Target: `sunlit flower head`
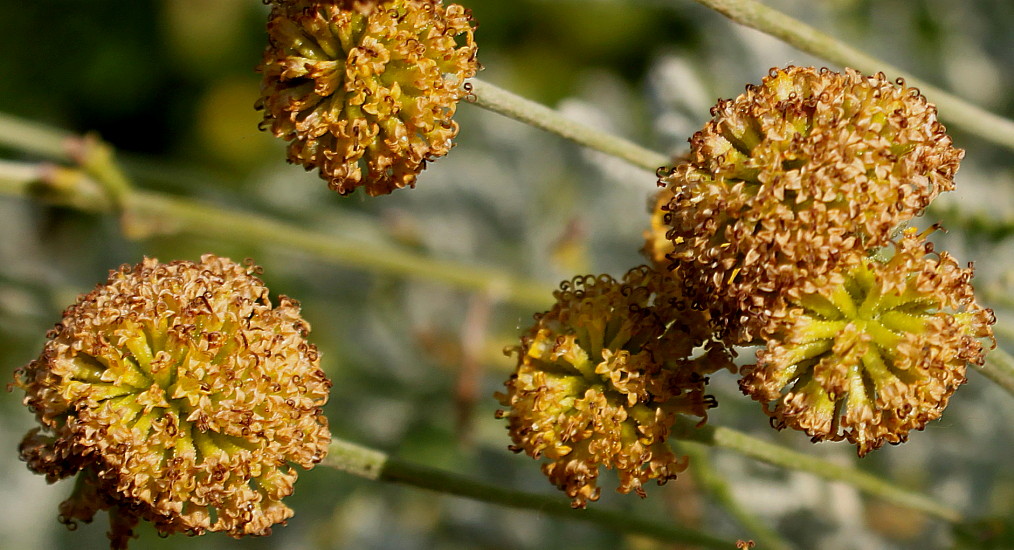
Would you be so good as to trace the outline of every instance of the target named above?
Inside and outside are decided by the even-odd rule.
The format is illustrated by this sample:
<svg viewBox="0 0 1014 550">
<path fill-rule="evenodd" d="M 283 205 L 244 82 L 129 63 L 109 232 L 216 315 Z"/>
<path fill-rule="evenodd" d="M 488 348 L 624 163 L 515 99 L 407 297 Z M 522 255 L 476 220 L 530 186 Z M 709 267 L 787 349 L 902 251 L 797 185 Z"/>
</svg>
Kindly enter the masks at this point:
<svg viewBox="0 0 1014 550">
<path fill-rule="evenodd" d="M 691 158 L 660 179 L 675 195 L 668 208 L 673 262 L 686 277 L 688 295 L 711 306 L 714 317 L 735 342 L 756 338 L 768 312 L 778 308 L 786 289 L 799 288 L 885 244 L 900 224 L 918 215 L 940 192 L 950 190 L 963 151 L 955 148 L 936 116 L 936 109 L 914 88 L 887 80 L 883 73 L 868 78 L 848 68 L 844 74 L 810 68 L 773 69 L 759 86 L 748 85 L 746 92 L 733 100 L 722 100 L 712 109 L 713 119 L 691 139 Z"/>
<path fill-rule="evenodd" d="M 542 469 L 553 484 L 567 493 L 576 508 L 599 498 L 598 478 L 600 467 L 618 470 L 621 492 L 644 495 L 642 484 L 653 479 L 662 484 L 686 468 L 686 461 L 676 456 L 666 443 L 669 430 L 680 413 L 704 418 L 713 400 L 704 394 L 705 374 L 731 366 L 731 357 L 725 348 L 709 340 L 706 317 L 683 301 L 673 280 L 642 266 L 629 272 L 621 282 L 607 276 L 577 278 L 561 285 L 554 308 L 536 317 L 536 323 L 523 335 L 521 346 L 510 350 L 518 355 L 518 368 L 506 384 L 508 392 L 497 396 L 508 410 L 498 413 L 507 418 L 515 452 L 523 451 L 535 458 L 547 458 Z"/>
<path fill-rule="evenodd" d="M 259 70 L 263 74 L 262 97 L 257 105 L 264 110 L 264 125 L 276 136 L 289 141 L 288 160 L 319 172 L 332 189 L 344 195 L 362 186 L 369 195 L 381 195 L 406 186 L 412 186 L 427 162 L 447 154 L 459 129 L 452 119 L 458 101 L 466 94 L 462 84 L 478 70 L 470 11 L 457 4 L 444 4 L 439 0 L 393 0 L 359 1 L 291 0 L 273 2 L 268 28 L 269 43 Z"/>
<path fill-rule="evenodd" d="M 831 284 L 800 296 L 772 317 L 773 329 L 766 349 L 758 352 L 757 365 L 745 367 L 740 385 L 743 392 L 763 403 L 775 426 L 804 430 L 814 441 L 847 439 L 857 445 L 860 456 L 885 444 L 905 442 L 911 430 L 918 430 L 940 416 L 954 390 L 965 381 L 966 363 L 983 364 L 985 352 L 981 339 L 992 339 L 993 313 L 976 305 L 971 283 L 972 268 L 962 269 L 947 252 L 932 253 L 932 248 L 914 228 L 904 232 L 889 260 L 866 259 L 850 269 L 841 284 Z"/>
<path fill-rule="evenodd" d="M 41 356 L 16 372 L 15 385 L 25 391 L 24 403 L 34 411 L 41 426 L 31 431 L 21 444 L 21 455 L 31 469 L 53 481 L 78 474 L 74 494 L 60 506 L 61 520 L 71 526 L 77 521 L 90 522 L 98 510 L 110 511 L 112 548 L 125 548 L 138 519 L 150 520 L 162 533 L 224 531 L 233 536 L 269 534 L 273 524 L 284 522 L 293 512 L 280 500 L 292 492 L 296 465 L 309 469 L 323 458 L 331 438 L 321 408 L 327 401 L 330 383 L 319 367 L 318 350 L 305 339 L 310 327 L 300 317 L 298 304 L 284 295 L 273 308 L 256 267 L 205 254 L 199 263 L 180 261 L 163 265 L 153 258 L 112 272 L 108 281 L 70 306 L 49 337 Z"/>
</svg>

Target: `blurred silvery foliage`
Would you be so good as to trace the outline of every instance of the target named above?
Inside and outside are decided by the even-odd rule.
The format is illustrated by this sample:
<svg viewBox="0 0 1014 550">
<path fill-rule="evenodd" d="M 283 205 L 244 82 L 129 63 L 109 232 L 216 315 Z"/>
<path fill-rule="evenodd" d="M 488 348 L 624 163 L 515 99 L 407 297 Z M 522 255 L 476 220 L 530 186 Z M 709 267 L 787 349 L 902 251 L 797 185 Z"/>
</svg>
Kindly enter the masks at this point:
<svg viewBox="0 0 1014 550">
<path fill-rule="evenodd" d="M 138 185 L 258 212 L 360 243 L 392 242 L 433 257 L 484 265 L 553 285 L 577 273 L 621 273 L 641 261 L 637 253 L 655 177 L 514 122 L 463 104 L 457 148 L 423 172 L 416 189 L 368 200 L 361 194 L 339 199 L 311 174 L 284 164 L 282 146 L 256 130 L 255 100 L 265 7 L 252 0 L 66 3 L 0 1 L 0 51 L 24 53 L 0 59 L 0 109 L 80 132 L 96 129 L 116 146 Z M 294 251 L 167 235 L 136 242 L 121 237 L 113 220 L 5 198 L 0 203 L 0 307 L 1 377 L 33 358 L 60 310 L 104 278 L 106 270 L 147 256 L 194 259 L 203 252 L 256 259 L 271 290 L 300 299 L 335 386 L 328 412 L 335 434 L 430 464 L 530 490 L 551 492 L 533 460 L 507 453 L 504 425 L 493 418 L 494 399 L 512 363 L 499 353 L 530 323 L 532 311 L 436 284 L 347 270 Z M 823 64 L 758 32 L 736 26 L 689 0 L 532 0 L 516 3 L 474 0 L 484 79 L 555 106 L 577 119 L 672 155 L 680 154 L 717 97 L 733 97 L 773 66 Z M 222 536 L 160 538 L 144 529 L 138 548 L 434 549 L 453 548 L 669 548 L 576 524 L 362 480 L 319 468 L 302 476 L 291 504 L 297 516 L 270 538 L 235 541 Z M 1008 0 L 953 2 L 941 0 L 772 0 L 769 4 L 1001 114 L 1013 115 L 1014 7 Z M 1009 514 L 1014 493 L 1011 397 L 972 372 L 942 419 L 901 447 L 880 450 L 859 463 L 850 445 L 812 445 L 799 433 L 773 433 L 756 404 L 741 396 L 731 375 L 718 373 L 710 386 L 721 403 L 710 419 L 822 457 L 861 467 L 930 493 L 973 516 Z M 954 544 L 946 525 L 862 496 L 853 488 L 770 467 L 727 452 L 714 452 L 714 465 L 742 503 L 803 549 L 949 548 Z M 1011 238 L 971 232 L 945 215 L 951 205 L 993 221 L 1011 220 L 1011 153 L 957 133 L 956 144 L 968 150 L 955 191 L 919 224 L 942 220 L 952 230 L 936 238 L 962 261 L 977 259 L 977 284 L 999 316 L 1001 342 L 1010 339 Z M 0 540 L 10 549 L 104 547 L 102 521 L 69 534 L 56 520 L 56 504 L 70 492 L 69 482 L 48 486 L 17 461 L 15 447 L 32 420 L 11 393 L 0 408 Z M 605 492 L 597 506 L 628 507 L 644 517 L 695 519 L 700 527 L 749 538 L 686 477 L 664 488 L 650 487 L 647 501 Z M 457 389 L 460 377 L 478 367 L 474 405 Z"/>
</svg>

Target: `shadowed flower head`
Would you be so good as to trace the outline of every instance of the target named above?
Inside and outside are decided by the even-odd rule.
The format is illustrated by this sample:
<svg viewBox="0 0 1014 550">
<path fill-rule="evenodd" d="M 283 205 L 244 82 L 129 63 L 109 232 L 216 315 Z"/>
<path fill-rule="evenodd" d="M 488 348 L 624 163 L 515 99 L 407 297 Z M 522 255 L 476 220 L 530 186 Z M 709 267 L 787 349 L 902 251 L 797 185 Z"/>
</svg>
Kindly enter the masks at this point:
<svg viewBox="0 0 1014 550">
<path fill-rule="evenodd" d="M 34 411 L 42 427 L 32 430 L 21 444 L 21 455 L 31 469 L 52 481 L 78 474 L 74 495 L 60 506 L 61 520 L 73 527 L 75 520 L 90 522 L 97 510 L 110 510 L 112 547 L 124 549 L 138 519 L 151 520 L 162 533 L 224 531 L 233 536 L 269 534 L 271 525 L 284 521 L 293 514 L 280 500 L 291 493 L 297 476 L 291 465 L 310 468 L 323 458 L 331 437 L 322 410 L 331 384 L 320 369 L 317 349 L 304 339 L 310 328 L 300 317 L 298 304 L 284 295 L 273 308 L 263 283 L 253 275 L 258 268 L 205 254 L 199 263 L 179 261 L 163 265 L 152 259 L 111 272 L 109 279 L 68 309 L 49 337 L 41 356 L 16 372 L 15 385 L 27 392 L 23 402 Z"/>
<path fill-rule="evenodd" d="M 678 165 L 659 182 L 668 185 L 675 197 L 668 207 L 673 261 L 686 279 L 687 295 L 712 306 L 713 316 L 733 341 L 744 342 L 756 337 L 768 311 L 776 310 L 784 293 L 815 282 L 842 262 L 851 263 L 868 251 L 886 245 L 897 225 L 918 215 L 940 192 L 950 190 L 963 151 L 955 148 L 936 117 L 936 111 L 916 89 L 888 81 L 882 73 L 868 78 L 848 68 L 844 74 L 810 68 L 773 69 L 759 86 L 748 85 L 746 92 L 735 99 L 721 101 L 712 109 L 713 119 L 691 139 L 691 161 Z"/>
<path fill-rule="evenodd" d="M 985 351 L 980 338 L 992 338 L 993 313 L 976 305 L 971 284 L 972 268 L 961 269 L 948 253 L 932 254 L 932 246 L 913 228 L 904 232 L 890 261 L 868 259 L 849 269 L 842 284 L 831 284 L 802 295 L 772 317 L 773 326 L 766 350 L 758 352 L 757 365 L 744 368 L 740 389 L 762 403 L 777 428 L 790 427 L 804 431 L 816 440 L 848 440 L 857 445 L 860 457 L 886 443 L 905 442 L 910 431 L 922 429 L 926 423 L 939 417 L 955 389 L 965 381 L 965 363 L 983 364 Z"/>
<path fill-rule="evenodd" d="M 672 278 L 658 276 L 645 266 L 630 271 L 621 282 L 607 276 L 574 278 L 555 293 L 557 304 L 549 311 L 536 317 L 536 322 L 522 338 L 521 346 L 510 350 L 518 354 L 517 370 L 506 384 L 508 391 L 496 397 L 510 410 L 497 413 L 507 418 L 515 452 L 524 451 L 534 458 L 547 457 L 542 469 L 553 484 L 565 491 L 577 508 L 599 497 L 597 482 L 600 466 L 617 469 L 620 479 L 619 492 L 644 494 L 642 484 L 653 479 L 662 484 L 686 468 L 686 461 L 675 456 L 665 441 L 678 413 L 705 417 L 712 400 L 704 394 L 705 374 L 731 365 L 731 358 L 725 349 L 709 339 L 705 314 L 688 308 Z M 695 348 L 704 345 L 705 352 L 694 358 Z"/>
<path fill-rule="evenodd" d="M 344 195 L 361 186 L 373 197 L 413 184 L 427 162 L 448 153 L 459 128 L 452 118 L 458 101 L 466 94 L 461 85 L 478 70 L 471 15 L 458 4 L 443 5 L 439 0 L 396 0 L 358 1 L 292 0 L 274 3 L 268 24 L 269 43 L 259 70 L 263 73 L 262 96 L 257 106 L 264 109 L 264 124 L 274 135 L 289 141 L 288 160 L 310 170 L 316 168 L 332 189 Z"/>
</svg>

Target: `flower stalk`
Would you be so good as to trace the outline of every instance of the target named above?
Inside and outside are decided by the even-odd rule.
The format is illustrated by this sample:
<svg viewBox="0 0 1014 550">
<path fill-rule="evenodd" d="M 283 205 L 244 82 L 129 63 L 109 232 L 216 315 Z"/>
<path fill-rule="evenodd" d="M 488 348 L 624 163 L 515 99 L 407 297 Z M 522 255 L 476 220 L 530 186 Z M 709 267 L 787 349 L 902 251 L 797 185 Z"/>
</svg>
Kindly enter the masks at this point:
<svg viewBox="0 0 1014 550">
<path fill-rule="evenodd" d="M 688 419 L 680 418 L 673 427 L 673 436 L 679 440 L 696 442 L 715 447 L 727 449 L 760 461 L 784 468 L 811 473 L 828 480 L 845 482 L 866 493 L 892 503 L 923 512 L 934 517 L 953 523 L 964 521 L 961 512 L 942 503 L 932 497 L 902 488 L 891 482 L 853 468 L 840 465 L 768 442 L 730 428 L 718 426 L 700 426 Z"/>
<path fill-rule="evenodd" d="M 598 509 L 573 510 L 567 499 L 504 488 L 442 470 L 395 458 L 375 450 L 338 439 L 332 439 L 328 455 L 321 464 L 369 479 L 392 482 L 513 508 L 532 510 L 540 514 L 591 523 L 603 528 L 669 541 L 695 544 L 705 548 L 725 549 L 729 547 L 729 541 L 700 531 L 641 519 L 622 512 Z"/>
<path fill-rule="evenodd" d="M 871 74 L 881 71 L 895 77 L 904 78 L 910 86 L 917 87 L 936 104 L 943 119 L 957 127 L 991 142 L 1014 150 L 1014 121 L 992 113 L 940 88 L 932 85 L 902 70 L 846 44 L 798 20 L 754 0 L 694 0 L 699 3 L 713 9 L 735 22 L 772 36 L 800 50 L 841 66 L 850 67 Z"/>
<path fill-rule="evenodd" d="M 549 288 L 537 282 L 514 277 L 496 269 L 437 260 L 389 245 L 364 244 L 301 228 L 252 213 L 238 211 L 197 200 L 172 196 L 155 192 L 136 190 L 131 192 L 131 225 L 125 229 L 135 237 L 161 233 L 183 233 L 217 238 L 255 246 L 269 244 L 283 249 L 300 251 L 329 262 L 373 272 L 439 282 L 462 289 L 485 292 L 505 301 L 527 307 L 544 307 L 551 298 Z M 96 192 L 96 182 L 79 172 L 60 168 L 53 172 L 42 168 L 37 164 L 6 162 L 0 165 L 0 193 L 37 199 L 45 202 L 92 212 L 109 212 L 111 208 L 107 198 Z M 59 181 L 55 181 L 48 175 L 59 173 Z"/>
<path fill-rule="evenodd" d="M 465 88 L 469 93 L 465 100 L 488 110 L 559 136 L 589 148 L 623 160 L 632 165 L 653 173 L 669 162 L 668 157 L 611 134 L 577 122 L 550 108 L 519 96 L 501 88 L 477 78 L 473 78 L 466 81 Z"/>
<path fill-rule="evenodd" d="M 741 505 L 734 496 L 730 485 L 712 466 L 710 449 L 698 442 L 684 440 L 677 443 L 677 448 L 682 452 L 686 453 L 693 465 L 691 472 L 696 480 L 723 506 L 748 533 L 751 538 L 757 541 L 759 547 L 769 550 L 791 550 L 793 546 L 748 509 Z"/>
</svg>

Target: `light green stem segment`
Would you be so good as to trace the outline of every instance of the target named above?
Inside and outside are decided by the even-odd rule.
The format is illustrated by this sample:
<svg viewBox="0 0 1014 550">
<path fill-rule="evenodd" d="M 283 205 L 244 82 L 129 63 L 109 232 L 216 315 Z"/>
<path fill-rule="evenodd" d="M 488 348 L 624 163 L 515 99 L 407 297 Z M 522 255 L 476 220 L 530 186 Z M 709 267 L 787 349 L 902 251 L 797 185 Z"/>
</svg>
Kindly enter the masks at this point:
<svg viewBox="0 0 1014 550">
<path fill-rule="evenodd" d="M 446 471 L 417 464 L 391 457 L 382 452 L 333 438 L 327 458 L 321 464 L 369 479 L 392 482 L 504 506 L 535 511 L 540 514 L 591 523 L 603 528 L 669 541 L 693 544 L 701 547 L 726 550 L 734 546 L 734 542 L 695 530 L 664 523 L 651 522 L 626 513 L 595 508 L 580 510 L 573 509 L 565 498 L 529 493 L 490 484 Z"/>
<path fill-rule="evenodd" d="M 129 230 L 133 227 L 142 234 L 176 232 L 221 239 L 253 246 L 272 245 L 285 249 L 301 251 L 319 259 L 372 272 L 439 282 L 458 288 L 489 293 L 492 297 L 526 307 L 545 308 L 552 298 L 551 290 L 547 285 L 510 276 L 501 270 L 434 259 L 390 245 L 357 242 L 300 228 L 263 216 L 189 199 L 149 191 L 131 191 L 125 201 L 127 211 L 125 227 Z M 81 174 L 74 177 L 60 177 L 57 183 L 51 178 L 56 170 L 65 176 L 70 170 L 0 160 L 0 194 L 20 196 L 94 212 L 108 212 L 114 209 L 109 199 L 90 179 Z"/>
<path fill-rule="evenodd" d="M 961 522 L 963 518 L 960 512 L 941 503 L 929 496 L 901 488 L 895 484 L 859 470 L 839 465 L 776 445 L 726 427 L 699 426 L 689 418 L 679 418 L 671 434 L 679 440 L 693 441 L 716 447 L 728 449 L 743 455 L 771 464 L 793 470 L 808 472 L 833 481 L 841 481 L 869 494 L 895 504 L 923 512 L 929 515 L 954 523 Z"/>
<path fill-rule="evenodd" d="M 972 365 L 977 371 L 997 384 L 1002 387 L 1011 394 L 1014 395 L 1014 357 L 999 347 L 988 353 L 986 364 L 982 366 Z"/>
<path fill-rule="evenodd" d="M 769 550 L 791 550 L 793 546 L 736 500 L 729 485 L 712 466 L 712 459 L 709 449 L 703 444 L 690 441 L 680 441 L 677 446 L 680 452 L 686 453 L 689 457 L 691 466 L 689 471 L 717 502 L 730 513 L 741 526 L 746 529 L 750 536 L 738 537 L 745 540 L 754 539 L 760 549 Z"/>
<path fill-rule="evenodd" d="M 798 49 L 838 65 L 851 67 L 867 74 L 882 72 L 892 77 L 903 77 L 908 85 L 917 87 L 938 109 L 942 119 L 955 126 L 989 141 L 1014 149 L 1014 121 L 1001 117 L 922 80 L 902 70 L 850 46 L 798 20 L 754 0 L 694 0 L 711 8 L 740 24 L 753 28 L 777 38 Z"/>
<path fill-rule="evenodd" d="M 470 92 L 468 100 L 483 108 L 557 135 L 587 147 L 621 159 L 633 165 L 654 173 L 671 162 L 666 156 L 638 145 L 614 135 L 577 122 L 548 107 L 524 98 L 479 79 L 472 78 L 464 85 Z"/>
</svg>

